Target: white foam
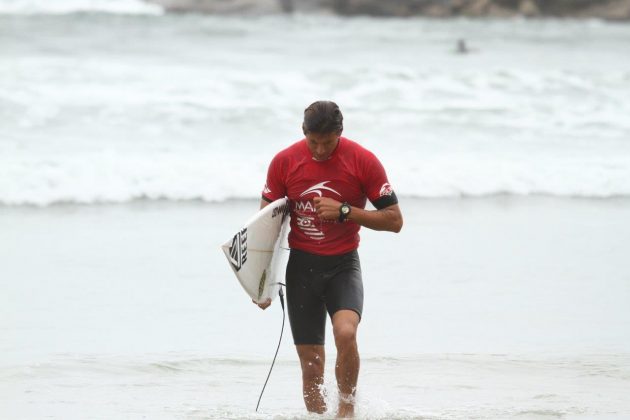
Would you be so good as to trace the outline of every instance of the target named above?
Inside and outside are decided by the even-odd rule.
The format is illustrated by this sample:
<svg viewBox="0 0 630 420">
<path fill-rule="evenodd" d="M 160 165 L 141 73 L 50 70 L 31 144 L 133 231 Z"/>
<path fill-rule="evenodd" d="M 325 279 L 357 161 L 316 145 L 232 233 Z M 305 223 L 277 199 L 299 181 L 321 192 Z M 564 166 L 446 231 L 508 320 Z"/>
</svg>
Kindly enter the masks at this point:
<svg viewBox="0 0 630 420">
<path fill-rule="evenodd" d="M 41 14 L 65 14 L 81 12 L 92 12 L 122 14 L 149 14 L 154 15 L 163 13 L 163 9 L 158 5 L 146 3 L 140 0 L 30 0 L 2 0 L 0 3 L 0 14 L 22 14 L 26 15 Z"/>
<path fill-rule="evenodd" d="M 217 151 L 166 153 L 136 154 L 108 151 L 99 153 L 85 153 L 69 156 L 59 155 L 11 157 L 0 157 L 0 203 L 7 205 L 35 205 L 42 206 L 58 203 L 122 203 L 139 199 L 223 201 L 232 198 L 258 198 L 264 182 L 267 162 L 255 156 L 231 155 Z M 630 196 L 630 158 L 620 156 L 600 159 L 538 159 L 531 162 L 469 155 L 428 159 L 401 156 L 389 169 L 391 180 L 400 196 L 435 197 L 484 196 L 499 194 L 527 195 L 540 194 L 569 197 L 603 197 Z"/>
</svg>

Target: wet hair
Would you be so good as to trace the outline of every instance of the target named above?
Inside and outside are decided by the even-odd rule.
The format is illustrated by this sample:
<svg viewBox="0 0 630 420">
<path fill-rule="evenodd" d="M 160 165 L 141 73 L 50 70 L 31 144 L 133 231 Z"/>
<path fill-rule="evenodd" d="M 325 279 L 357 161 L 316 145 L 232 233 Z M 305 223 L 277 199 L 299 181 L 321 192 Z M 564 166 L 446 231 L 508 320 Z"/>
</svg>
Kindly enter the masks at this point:
<svg viewBox="0 0 630 420">
<path fill-rule="evenodd" d="M 310 132 L 322 134 L 342 132 L 343 128 L 343 116 L 337 104 L 331 101 L 317 101 L 308 106 L 304 112 L 303 130 L 305 134 Z"/>
</svg>

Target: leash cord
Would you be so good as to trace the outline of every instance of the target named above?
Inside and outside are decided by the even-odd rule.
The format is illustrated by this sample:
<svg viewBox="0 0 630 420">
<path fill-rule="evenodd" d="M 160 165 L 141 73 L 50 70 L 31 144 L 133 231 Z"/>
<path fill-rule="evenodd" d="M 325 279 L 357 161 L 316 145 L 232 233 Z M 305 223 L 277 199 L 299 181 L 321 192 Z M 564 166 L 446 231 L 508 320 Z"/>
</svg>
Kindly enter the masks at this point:
<svg viewBox="0 0 630 420">
<path fill-rule="evenodd" d="M 281 283 L 277 283 L 280 285 L 279 292 L 280 301 L 283 313 L 282 324 L 281 330 L 280 337 L 276 351 L 268 374 L 265 382 L 259 397 L 258 402 L 256 408 L 257 413 L 264 392 L 270 377 L 273 368 L 276 360 L 281 343 L 285 324 L 285 309 L 284 294 L 282 286 L 285 284 Z"/>
</svg>

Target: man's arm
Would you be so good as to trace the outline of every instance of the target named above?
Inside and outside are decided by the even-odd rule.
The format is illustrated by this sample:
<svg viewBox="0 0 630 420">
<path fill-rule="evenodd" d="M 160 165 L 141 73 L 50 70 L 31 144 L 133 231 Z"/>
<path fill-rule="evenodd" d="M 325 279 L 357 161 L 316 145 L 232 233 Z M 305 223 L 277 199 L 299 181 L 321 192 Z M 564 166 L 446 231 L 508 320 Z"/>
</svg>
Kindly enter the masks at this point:
<svg viewBox="0 0 630 420">
<path fill-rule="evenodd" d="M 370 229 L 381 231 L 388 231 L 398 233 L 402 229 L 403 223 L 403 218 L 398 204 L 395 204 L 379 210 L 367 210 L 355 207 L 352 207 L 351 211 L 347 219 Z M 337 214 L 340 212 L 337 208 Z"/>
<path fill-rule="evenodd" d="M 261 199 L 260 206 L 260 210 L 261 210 L 269 204 L 271 203 L 264 199 Z"/>
<path fill-rule="evenodd" d="M 365 227 L 375 230 L 383 231 L 400 232 L 403 224 L 403 219 L 398 203 L 379 210 L 367 210 L 356 207 L 351 207 L 351 211 L 347 219 Z M 320 218 L 326 220 L 338 220 L 339 216 L 339 209 L 342 203 L 336 200 L 325 197 L 315 197 L 314 200 L 316 210 Z"/>
</svg>

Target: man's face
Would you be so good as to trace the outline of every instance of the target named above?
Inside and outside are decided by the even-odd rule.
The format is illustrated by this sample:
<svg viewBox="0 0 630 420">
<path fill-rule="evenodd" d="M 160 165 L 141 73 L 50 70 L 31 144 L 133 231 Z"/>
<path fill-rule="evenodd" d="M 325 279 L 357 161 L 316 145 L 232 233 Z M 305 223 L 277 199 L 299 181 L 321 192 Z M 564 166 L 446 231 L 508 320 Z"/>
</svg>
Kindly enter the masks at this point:
<svg viewBox="0 0 630 420">
<path fill-rule="evenodd" d="M 308 147 L 314 160 L 321 161 L 328 159 L 335 149 L 337 145 L 340 135 L 341 134 L 336 132 L 330 133 L 314 133 L 310 132 L 305 134 Z"/>
</svg>

